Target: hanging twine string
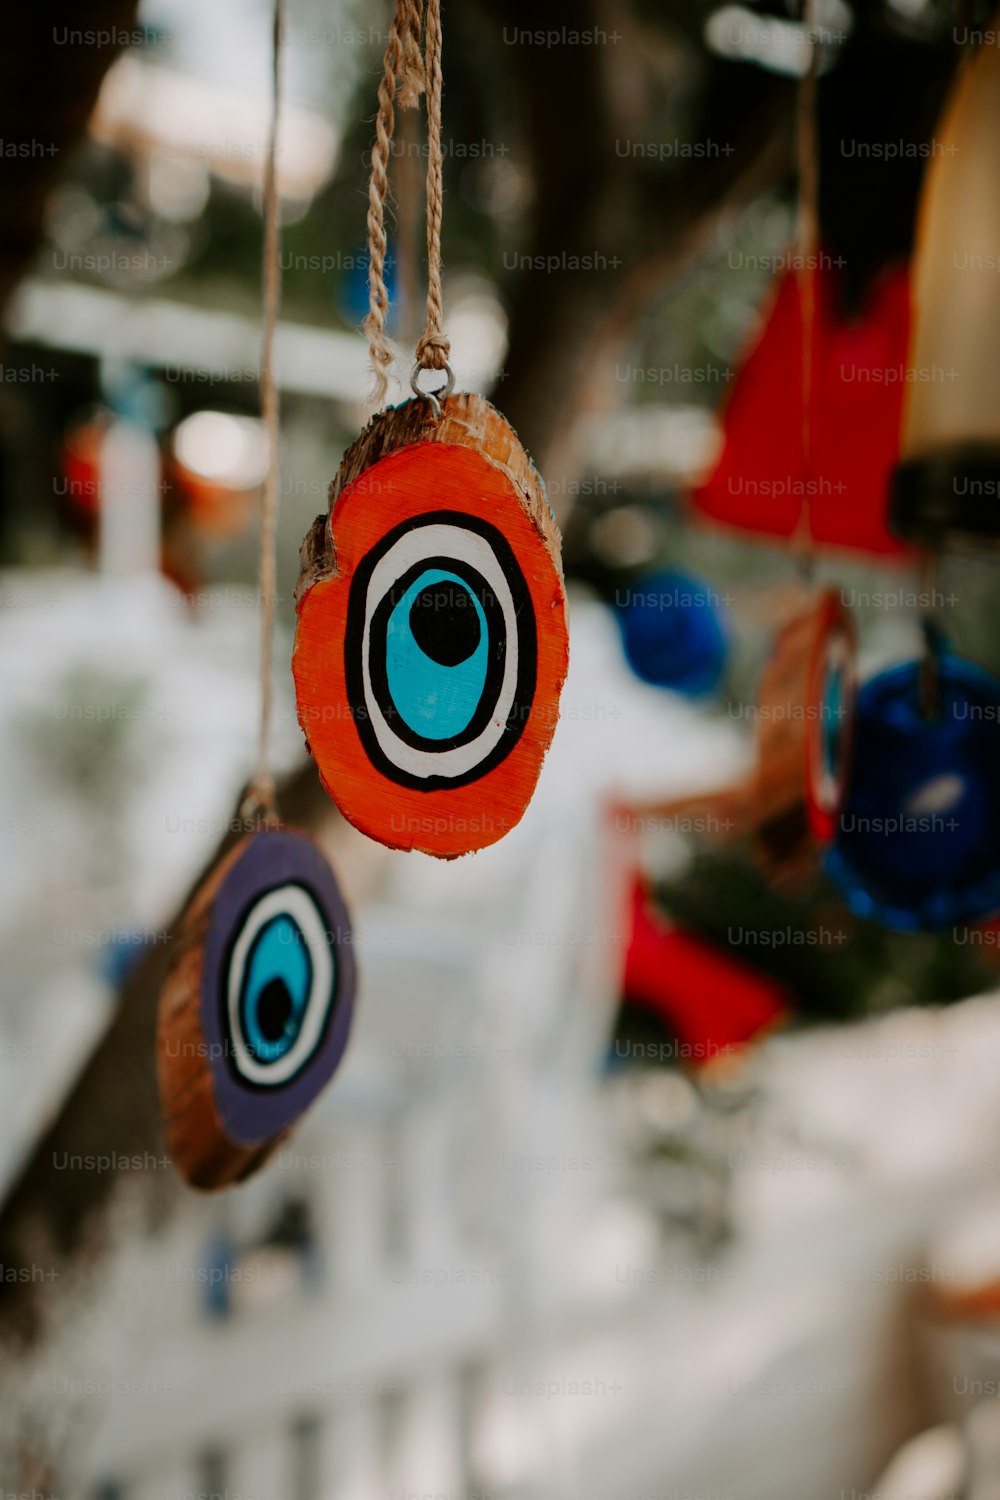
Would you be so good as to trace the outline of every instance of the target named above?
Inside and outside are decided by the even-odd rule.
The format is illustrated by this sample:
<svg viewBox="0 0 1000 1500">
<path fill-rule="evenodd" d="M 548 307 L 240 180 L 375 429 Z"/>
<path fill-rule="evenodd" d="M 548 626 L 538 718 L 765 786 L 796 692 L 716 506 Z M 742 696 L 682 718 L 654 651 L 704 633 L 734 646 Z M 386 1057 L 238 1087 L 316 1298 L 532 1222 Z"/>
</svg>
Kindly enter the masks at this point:
<svg viewBox="0 0 1000 1500">
<path fill-rule="evenodd" d="M 280 221 L 276 163 L 280 100 L 280 70 L 283 36 L 283 0 L 273 0 L 272 104 L 263 194 L 264 239 L 263 244 L 263 277 L 264 311 L 260 369 L 260 397 L 268 450 L 268 465 L 262 493 L 258 579 L 261 604 L 260 667 L 261 702 L 257 765 L 243 802 L 242 814 L 272 824 L 278 821 L 274 778 L 268 766 L 273 708 L 273 680 L 272 665 L 276 594 L 276 568 L 275 549 L 279 464 L 279 398 L 273 370 L 273 351 L 280 292 Z"/>
<path fill-rule="evenodd" d="M 451 344 L 443 332 L 441 257 L 441 233 L 443 213 L 443 153 L 441 139 L 442 51 L 440 0 L 398 0 L 389 34 L 379 88 L 369 187 L 368 226 L 369 274 L 369 311 L 364 325 L 374 377 L 371 404 L 378 409 L 384 405 L 388 391 L 388 372 L 395 358 L 385 330 L 390 305 L 384 277 L 386 255 L 385 206 L 388 195 L 388 166 L 395 123 L 396 95 L 401 109 L 417 107 L 421 93 L 426 91 L 428 128 L 427 217 L 428 277 L 425 330 L 417 344 L 415 375 L 419 369 L 445 370 L 452 380 L 448 359 Z M 428 395 L 437 416 L 440 409 L 434 397 Z"/>
<path fill-rule="evenodd" d="M 797 214 L 797 244 L 801 265 L 797 272 L 802 334 L 801 358 L 802 440 L 808 479 L 811 475 L 812 447 L 812 412 L 816 291 L 820 246 L 819 201 L 818 98 L 818 74 L 821 55 L 816 0 L 803 0 L 802 20 L 810 50 L 808 64 L 799 85 L 796 102 L 796 130 L 798 193 Z M 809 494 L 807 485 L 792 546 L 798 556 L 800 569 L 807 582 L 812 577 L 815 561 L 811 535 Z"/>
<path fill-rule="evenodd" d="M 418 241 L 422 214 L 420 170 L 417 157 L 419 151 L 417 127 L 419 123 L 416 113 L 408 110 L 402 114 L 399 130 L 401 157 L 398 165 L 397 208 L 397 273 L 399 321 L 399 336 L 405 343 L 415 343 L 417 336 L 417 306 L 419 294 L 419 252 Z"/>
<path fill-rule="evenodd" d="M 389 297 L 384 278 L 387 242 L 384 224 L 386 200 L 388 196 L 388 165 L 395 123 L 394 103 L 398 88 L 400 108 L 415 108 L 424 87 L 424 71 L 420 45 L 422 0 L 397 0 L 396 11 L 391 24 L 384 57 L 383 75 L 379 83 L 375 143 L 372 149 L 367 219 L 369 264 L 369 310 L 364 325 L 374 377 L 371 404 L 378 408 L 384 405 L 388 390 L 388 371 L 395 360 L 385 330 L 389 309 Z"/>
<path fill-rule="evenodd" d="M 440 0 L 426 0 L 426 78 L 428 134 L 427 223 L 428 274 L 425 330 L 416 347 L 416 362 L 419 367 L 441 371 L 447 368 L 451 344 L 443 332 L 442 276 L 441 269 L 441 238 L 443 211 L 443 166 L 441 105 L 443 84 Z"/>
</svg>

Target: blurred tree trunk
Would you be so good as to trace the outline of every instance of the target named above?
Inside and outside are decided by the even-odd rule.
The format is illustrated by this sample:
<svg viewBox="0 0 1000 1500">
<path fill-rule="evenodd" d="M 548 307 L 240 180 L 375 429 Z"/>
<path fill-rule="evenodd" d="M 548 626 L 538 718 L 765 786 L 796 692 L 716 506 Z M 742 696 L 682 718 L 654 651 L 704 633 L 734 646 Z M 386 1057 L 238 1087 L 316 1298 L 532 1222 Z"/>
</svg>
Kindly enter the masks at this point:
<svg viewBox="0 0 1000 1500">
<path fill-rule="evenodd" d="M 0 63 L 0 142 L 3 148 L 4 191 L 0 197 L 0 308 L 5 306 L 18 280 L 23 276 L 40 243 L 46 203 L 51 190 L 66 169 L 67 160 L 84 131 L 105 74 L 122 49 L 120 37 L 134 28 L 138 0 L 56 0 L 52 3 L 7 6 Z M 74 40 L 82 35 L 96 38 L 91 43 Z"/>
<path fill-rule="evenodd" d="M 664 133 L 642 110 L 630 75 L 646 38 L 639 24 L 626 9 L 584 0 L 570 12 L 556 0 L 489 0 L 486 7 L 503 33 L 584 30 L 607 40 L 585 45 L 509 45 L 518 109 L 524 124 L 533 190 L 533 212 L 525 265 L 510 282 L 508 359 L 498 399 L 541 472 L 552 478 L 570 479 L 575 449 L 573 428 L 582 413 L 604 404 L 601 373 L 613 365 L 614 350 L 633 335 L 637 316 L 717 224 L 719 215 L 742 206 L 778 181 L 791 165 L 790 85 L 756 68 L 703 60 L 698 92 L 711 106 L 700 110 L 693 139 L 714 144 L 719 154 L 691 160 L 665 182 L 661 166 L 630 150 Z M 547 264 L 583 266 L 561 275 L 545 270 Z"/>
</svg>

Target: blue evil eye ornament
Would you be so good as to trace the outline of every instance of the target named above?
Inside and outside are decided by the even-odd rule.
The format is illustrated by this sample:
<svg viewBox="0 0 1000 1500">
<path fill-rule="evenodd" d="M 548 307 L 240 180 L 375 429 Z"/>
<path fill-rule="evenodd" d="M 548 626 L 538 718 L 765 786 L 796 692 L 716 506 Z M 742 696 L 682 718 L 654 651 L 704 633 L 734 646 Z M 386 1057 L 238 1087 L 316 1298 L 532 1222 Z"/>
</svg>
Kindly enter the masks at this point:
<svg viewBox="0 0 1000 1500">
<path fill-rule="evenodd" d="M 1000 681 L 964 659 L 945 655 L 937 658 L 934 702 L 929 712 L 922 690 L 923 663 L 915 661 L 879 673 L 863 686 L 858 699 L 853 770 L 834 845 L 827 857 L 827 869 L 855 913 L 895 930 L 942 930 L 982 918 L 1000 907 Z"/>
<path fill-rule="evenodd" d="M 719 686 L 727 656 L 726 632 L 717 597 L 707 582 L 679 571 L 665 570 L 650 574 L 634 585 L 617 589 L 614 602 L 626 657 L 634 673 L 645 682 L 693 697 L 710 696 Z"/>
<path fill-rule="evenodd" d="M 160 1000 L 158 1071 L 168 1147 L 178 1169 L 194 1187 L 218 1188 L 251 1175 L 310 1105 L 334 1073 L 346 1048 L 353 1013 L 355 974 L 351 926 L 334 874 L 318 847 L 303 834 L 267 826 L 243 839 L 212 871 L 186 911 L 175 940 L 173 961 Z"/>
</svg>

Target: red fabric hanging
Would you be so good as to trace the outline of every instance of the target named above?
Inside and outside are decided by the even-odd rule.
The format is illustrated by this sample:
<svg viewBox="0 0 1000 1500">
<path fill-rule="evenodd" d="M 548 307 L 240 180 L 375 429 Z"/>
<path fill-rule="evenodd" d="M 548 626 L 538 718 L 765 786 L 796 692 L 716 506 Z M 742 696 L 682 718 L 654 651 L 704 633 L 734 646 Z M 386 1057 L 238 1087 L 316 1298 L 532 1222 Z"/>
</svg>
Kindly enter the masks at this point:
<svg viewBox="0 0 1000 1500">
<path fill-rule="evenodd" d="M 885 273 L 873 286 L 861 316 L 845 318 L 836 305 L 838 273 L 825 256 L 815 276 L 811 418 L 811 459 L 807 462 L 803 437 L 801 300 L 797 271 L 784 273 L 760 337 L 737 374 L 723 418 L 724 449 L 713 474 L 691 496 L 698 510 L 721 522 L 768 537 L 789 538 L 796 529 L 804 500 L 808 496 L 810 530 L 815 543 L 882 555 L 905 554 L 908 550 L 887 529 L 889 478 L 898 458 L 900 425 L 906 381 L 910 315 L 908 268 L 899 267 Z"/>
<path fill-rule="evenodd" d="M 633 891 L 631 936 L 625 964 L 624 991 L 628 1001 L 654 1013 L 679 1040 L 678 1058 L 698 1066 L 728 1054 L 785 1019 L 791 1007 L 791 999 L 779 983 L 688 932 L 671 927 L 652 910 L 640 882 Z"/>
</svg>

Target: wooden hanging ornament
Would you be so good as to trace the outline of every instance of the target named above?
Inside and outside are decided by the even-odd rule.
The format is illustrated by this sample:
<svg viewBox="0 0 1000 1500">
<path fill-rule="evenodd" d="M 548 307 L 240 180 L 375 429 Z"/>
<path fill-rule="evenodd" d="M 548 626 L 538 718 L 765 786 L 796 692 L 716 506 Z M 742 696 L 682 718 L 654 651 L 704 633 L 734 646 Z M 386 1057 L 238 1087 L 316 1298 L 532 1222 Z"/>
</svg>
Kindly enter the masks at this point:
<svg viewBox="0 0 1000 1500">
<path fill-rule="evenodd" d="M 857 687 L 856 638 L 852 620 L 833 589 L 824 589 L 792 615 L 780 630 L 760 684 L 757 711 L 757 764 L 753 793 L 756 856 L 763 870 L 775 883 L 794 879 L 800 870 L 814 870 L 821 850 L 833 840 L 848 778 Z"/>
<path fill-rule="evenodd" d="M 399 0 L 387 47 L 372 160 L 369 215 L 370 309 L 366 322 L 378 402 L 384 401 L 393 356 L 385 337 L 388 298 L 384 282 L 386 170 L 398 87 L 401 105 L 413 105 L 426 85 L 428 130 L 427 226 L 428 260 L 427 319 L 411 381 L 416 398 L 380 412 L 346 454 L 330 491 L 330 514 L 318 517 L 303 547 L 293 665 L 299 718 L 324 786 L 350 823 L 389 847 L 452 857 L 495 843 L 519 821 L 532 795 L 558 716 L 559 695 L 568 667 L 568 636 L 559 534 L 541 480 L 506 420 L 478 394 L 455 395 L 442 321 L 440 242 L 442 195 L 440 17 L 437 1 Z M 443 373 L 445 387 L 425 393 L 418 382 L 424 370 Z"/>
<path fill-rule="evenodd" d="M 812 592 L 780 628 L 758 692 L 757 768 L 753 791 L 756 859 L 772 885 L 788 887 L 818 871 L 821 852 L 833 840 L 847 782 L 857 687 L 856 640 L 852 623 L 837 594 L 829 588 Z M 822 477 L 823 452 L 816 444 L 817 378 L 827 367 L 817 340 L 820 249 L 817 87 L 819 48 L 814 37 L 809 67 L 799 87 L 797 131 L 799 240 L 803 253 L 798 274 L 801 347 L 801 446 L 805 469 L 811 480 Z M 795 540 L 802 574 L 811 580 L 815 566 L 810 481 L 803 496 Z"/>
<path fill-rule="evenodd" d="M 239 812 L 255 828 L 211 868 L 180 920 L 158 1009 L 158 1076 L 167 1145 L 178 1171 L 195 1187 L 215 1190 L 245 1179 L 259 1167 L 329 1080 L 345 1051 L 353 1012 L 356 972 L 349 919 L 332 870 L 318 847 L 304 835 L 278 826 L 274 783 L 267 766 L 272 700 L 271 662 L 275 603 L 275 538 L 278 483 L 278 399 L 271 366 L 278 297 L 278 209 L 275 171 L 282 0 L 275 0 L 273 109 L 265 191 L 265 309 L 261 372 L 262 404 L 270 462 L 263 491 L 259 572 L 261 601 L 261 715 L 257 770 Z"/>
<path fill-rule="evenodd" d="M 388 846 L 451 857 L 494 843 L 519 821 L 530 799 L 558 717 L 559 694 L 569 662 L 566 611 L 557 530 L 540 481 L 508 424 L 483 397 L 464 395 L 446 398 L 439 420 L 420 399 L 379 414 L 345 456 L 331 492 L 331 514 L 318 518 L 303 550 L 293 664 L 299 717 L 325 787 L 350 823 Z"/>
<path fill-rule="evenodd" d="M 824 854 L 837 835 L 850 775 L 857 693 L 856 638 L 853 623 L 835 591 L 826 588 L 811 596 L 782 623 L 760 682 L 756 711 L 756 757 L 751 774 L 732 786 L 675 799 L 620 810 L 642 824 L 705 833 L 718 843 L 749 839 L 756 861 L 771 885 L 785 890 L 802 887 L 818 876 Z"/>
<path fill-rule="evenodd" d="M 268 826 L 244 837 L 211 871 L 184 913 L 174 944 L 175 955 L 160 998 L 158 1070 L 168 1149 L 177 1167 L 193 1186 L 213 1190 L 244 1179 L 259 1167 L 328 1082 L 343 1055 L 350 1030 L 355 990 L 353 943 L 348 915 L 330 866 L 317 846 L 304 834 Z"/>
<path fill-rule="evenodd" d="M 642 811 L 664 818 L 685 816 L 732 839 L 749 833 L 756 860 L 771 885 L 788 890 L 799 887 L 819 874 L 823 853 L 835 837 L 848 781 L 857 690 L 856 641 L 853 623 L 834 589 L 815 590 L 810 583 L 809 592 L 780 627 L 758 691 L 756 761 L 750 776 L 738 785 Z M 760 529 L 789 534 L 805 580 L 813 578 L 816 534 L 812 519 L 812 493 L 821 493 L 825 450 L 816 443 L 817 418 L 823 420 L 823 405 L 818 398 L 828 371 L 829 349 L 816 337 L 822 315 L 818 276 L 820 256 L 816 87 L 819 56 L 818 31 L 810 26 L 814 36 L 810 63 L 798 92 L 799 225 L 800 266 L 784 300 L 786 313 L 794 297 L 795 313 L 782 333 L 782 348 L 797 344 L 795 368 L 799 378 L 799 422 L 793 433 L 794 463 L 788 462 L 788 477 L 801 476 L 801 492 L 779 526 L 762 520 Z"/>
</svg>

